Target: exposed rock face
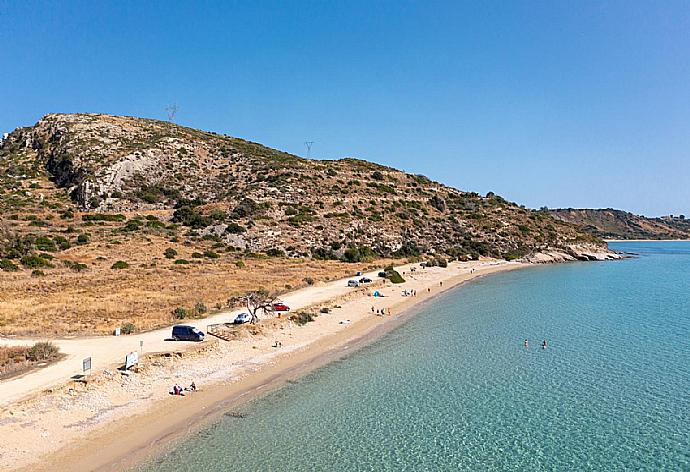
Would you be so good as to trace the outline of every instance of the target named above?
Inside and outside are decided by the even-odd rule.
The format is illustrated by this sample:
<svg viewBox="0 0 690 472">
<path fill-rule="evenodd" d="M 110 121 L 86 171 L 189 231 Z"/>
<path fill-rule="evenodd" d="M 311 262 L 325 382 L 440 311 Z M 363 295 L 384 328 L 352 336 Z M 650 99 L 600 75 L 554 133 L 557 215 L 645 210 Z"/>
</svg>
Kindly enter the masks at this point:
<svg viewBox="0 0 690 472">
<path fill-rule="evenodd" d="M 621 259 L 621 255 L 597 245 L 587 244 L 582 245 L 571 245 L 566 247 L 561 250 L 552 250 L 533 253 L 526 256 L 522 259 L 523 262 L 536 263 L 553 263 L 577 261 L 601 261 Z"/>
<path fill-rule="evenodd" d="M 33 168 L 32 172 L 47 172 L 58 187 L 70 196 L 76 210 L 107 213 L 144 214 L 153 212 L 165 222 L 187 225 L 197 237 L 214 237 L 231 246 L 248 251 L 280 250 L 292 256 L 342 257 L 348 248 L 367 248 L 380 255 L 409 255 L 427 251 L 457 256 L 488 255 L 513 259 L 540 260 L 543 256 L 566 259 L 600 258 L 607 253 L 606 244 L 574 225 L 558 221 L 545 213 L 522 208 L 490 192 L 486 197 L 450 188 L 425 178 L 357 159 L 330 161 L 308 160 L 243 140 L 187 128 L 164 122 L 137 118 L 86 114 L 72 115 L 54 114 L 45 116 L 33 127 L 14 130 L 0 146 L 0 167 L 4 161 L 8 169 Z M 63 208 L 62 200 L 53 206 Z"/>
</svg>

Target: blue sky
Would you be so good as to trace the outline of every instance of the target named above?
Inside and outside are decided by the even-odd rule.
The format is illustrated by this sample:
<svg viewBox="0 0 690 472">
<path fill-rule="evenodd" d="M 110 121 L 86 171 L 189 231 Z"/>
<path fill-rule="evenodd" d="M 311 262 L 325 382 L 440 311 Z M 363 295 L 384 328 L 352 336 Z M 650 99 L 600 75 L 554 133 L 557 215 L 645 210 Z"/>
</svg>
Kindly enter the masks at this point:
<svg viewBox="0 0 690 472">
<path fill-rule="evenodd" d="M 93 112 L 165 118 L 165 106 L 177 102 L 179 124 L 239 136 L 305 156 L 304 140 L 314 141 L 312 156 L 322 158 L 359 157 L 420 174 L 465 190 L 496 193 L 530 207 L 615 207 L 649 215 L 690 213 L 690 6 L 689 2 L 501 2 L 372 2 L 133 2 L 41 2 L 0 0 L 0 132 L 31 124 L 48 112 Z"/>
</svg>

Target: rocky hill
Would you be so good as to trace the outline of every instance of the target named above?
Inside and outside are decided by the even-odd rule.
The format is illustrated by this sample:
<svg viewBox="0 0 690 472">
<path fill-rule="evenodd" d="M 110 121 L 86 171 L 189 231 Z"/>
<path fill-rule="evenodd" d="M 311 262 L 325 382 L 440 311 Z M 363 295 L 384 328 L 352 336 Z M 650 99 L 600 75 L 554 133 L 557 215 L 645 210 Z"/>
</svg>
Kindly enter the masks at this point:
<svg viewBox="0 0 690 472">
<path fill-rule="evenodd" d="M 513 204 L 492 193 L 485 196 L 457 190 L 418 176 L 354 158 L 330 161 L 308 160 L 237 138 L 192 129 L 165 122 L 138 118 L 91 114 L 49 114 L 34 126 L 15 130 L 0 143 L 0 257 L 9 268 L 20 260 L 101 238 L 111 241 L 127 235 L 127 240 L 161 237 L 193 247 L 211 242 L 215 251 L 354 261 L 379 257 L 408 257 L 425 253 L 464 258 L 483 255 L 512 259 L 527 257 L 533 260 L 588 258 L 607 253 L 602 241 L 569 222 Z M 551 254 L 546 259 L 536 254 Z"/>
<path fill-rule="evenodd" d="M 550 215 L 562 221 L 578 225 L 596 237 L 608 239 L 690 239 L 690 220 L 685 219 L 685 215 L 650 218 L 619 210 L 609 209 L 554 209 L 549 211 Z"/>
</svg>

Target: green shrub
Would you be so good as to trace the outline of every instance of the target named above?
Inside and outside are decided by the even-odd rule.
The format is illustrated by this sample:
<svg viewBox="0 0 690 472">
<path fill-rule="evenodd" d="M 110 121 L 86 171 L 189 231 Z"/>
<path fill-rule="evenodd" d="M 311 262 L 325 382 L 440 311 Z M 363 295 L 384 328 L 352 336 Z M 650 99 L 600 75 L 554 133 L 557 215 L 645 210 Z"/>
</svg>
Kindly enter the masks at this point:
<svg viewBox="0 0 690 472">
<path fill-rule="evenodd" d="M 172 219 L 173 222 L 178 223 L 197 229 L 203 228 L 211 224 L 211 220 L 197 211 L 195 207 L 189 206 L 182 206 L 174 211 Z"/>
<path fill-rule="evenodd" d="M 34 242 L 35 246 L 38 250 L 42 251 L 57 252 L 57 247 L 54 242 L 50 237 L 44 236 L 38 236 Z"/>
<path fill-rule="evenodd" d="M 20 268 L 10 260 L 8 259 L 0 259 L 0 269 L 4 271 L 10 272 L 14 272 L 18 270 Z"/>
<path fill-rule="evenodd" d="M 389 266 L 384 269 L 384 271 L 387 279 L 396 284 L 403 283 L 405 282 L 405 279 L 395 270 L 393 266 Z"/>
<path fill-rule="evenodd" d="M 187 314 L 187 310 L 181 307 L 177 307 L 173 312 L 173 315 L 175 319 L 182 319 L 186 318 Z"/>
<path fill-rule="evenodd" d="M 199 258 L 199 259 L 204 257 L 202 253 L 197 252 L 193 252 L 191 256 L 193 258 Z"/>
<path fill-rule="evenodd" d="M 87 265 L 86 264 L 65 260 L 64 262 L 65 266 L 77 272 L 80 272 L 87 269 Z"/>
<path fill-rule="evenodd" d="M 384 178 L 383 174 L 379 171 L 375 171 L 371 174 L 371 178 L 378 181 L 382 181 Z"/>
<path fill-rule="evenodd" d="M 125 216 L 121 214 L 108 214 L 99 213 L 95 214 L 86 214 L 82 215 L 82 221 L 114 221 L 121 222 L 126 220 Z"/>
<path fill-rule="evenodd" d="M 206 306 L 203 302 L 197 302 L 194 307 L 194 312 L 197 314 L 203 314 L 208 312 L 208 308 Z"/>
<path fill-rule="evenodd" d="M 138 219 L 132 219 L 128 221 L 127 222 L 122 229 L 122 231 L 131 232 L 135 232 L 140 230 L 142 226 L 142 221 Z"/>
<path fill-rule="evenodd" d="M 308 285 L 314 285 L 315 282 L 313 278 L 311 277 L 306 277 L 302 280 Z"/>
<path fill-rule="evenodd" d="M 235 262 L 236 267 L 240 269 L 242 269 L 246 267 L 246 265 L 243 261 L 239 260 Z"/>
<path fill-rule="evenodd" d="M 74 212 L 70 209 L 68 209 L 59 214 L 61 219 L 66 220 L 73 219 L 74 217 Z"/>
<path fill-rule="evenodd" d="M 204 250 L 203 256 L 207 258 L 216 259 L 220 257 L 219 254 L 216 253 L 210 250 L 206 250 L 205 252 Z"/>
<path fill-rule="evenodd" d="M 169 259 L 172 259 L 178 254 L 176 250 L 172 248 L 167 248 L 164 252 L 164 256 Z"/>
<path fill-rule="evenodd" d="M 246 228 L 236 223 L 231 223 L 226 227 L 225 232 L 231 234 L 238 234 L 246 232 Z"/>
<path fill-rule="evenodd" d="M 129 268 L 129 264 L 126 262 L 121 260 L 117 260 L 111 267 L 111 269 L 125 269 Z"/>
<path fill-rule="evenodd" d="M 38 342 L 31 347 L 27 352 L 26 356 L 28 360 L 33 362 L 49 360 L 57 356 L 60 351 L 58 347 L 50 342 Z"/>
<path fill-rule="evenodd" d="M 53 237 L 53 242 L 57 245 L 60 250 L 65 250 L 70 248 L 71 246 L 69 242 L 65 237 L 58 235 L 54 236 Z"/>
<path fill-rule="evenodd" d="M 77 244 L 82 245 L 87 244 L 89 241 L 89 235 L 85 233 L 82 233 L 78 235 L 77 240 Z"/>
<path fill-rule="evenodd" d="M 343 261 L 351 263 L 362 262 L 372 259 L 376 257 L 376 253 L 370 248 L 365 246 L 354 246 L 347 249 L 344 253 L 342 257 Z"/>
<path fill-rule="evenodd" d="M 33 271 L 32 269 L 31 276 L 34 277 L 41 277 L 45 276 L 45 274 L 42 270 L 38 269 L 34 269 Z"/>
<path fill-rule="evenodd" d="M 124 324 L 121 327 L 121 334 L 123 334 L 127 335 L 132 334 L 136 331 L 136 327 L 133 323 L 129 322 Z"/>
<path fill-rule="evenodd" d="M 25 267 L 33 269 L 36 268 L 48 268 L 53 267 L 46 258 L 42 257 L 38 255 L 33 254 L 22 257 L 21 262 Z"/>
<path fill-rule="evenodd" d="M 178 259 L 174 261 L 174 264 L 184 265 L 186 264 L 190 264 L 190 261 L 189 261 L 185 259 Z"/>
<path fill-rule="evenodd" d="M 284 251 L 282 249 L 278 248 L 272 248 L 268 250 L 267 249 L 266 254 L 270 257 L 284 257 L 285 255 Z"/>
</svg>

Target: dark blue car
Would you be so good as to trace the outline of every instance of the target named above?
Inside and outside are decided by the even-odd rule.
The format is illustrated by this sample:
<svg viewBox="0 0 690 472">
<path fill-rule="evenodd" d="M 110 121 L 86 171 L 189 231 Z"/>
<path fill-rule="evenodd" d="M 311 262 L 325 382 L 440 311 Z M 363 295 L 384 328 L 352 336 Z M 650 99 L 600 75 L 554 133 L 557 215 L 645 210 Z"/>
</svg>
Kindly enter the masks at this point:
<svg viewBox="0 0 690 472">
<path fill-rule="evenodd" d="M 203 341 L 204 337 L 204 333 L 198 329 L 192 326 L 184 325 L 175 325 L 172 330 L 172 339 L 176 341 Z"/>
</svg>

